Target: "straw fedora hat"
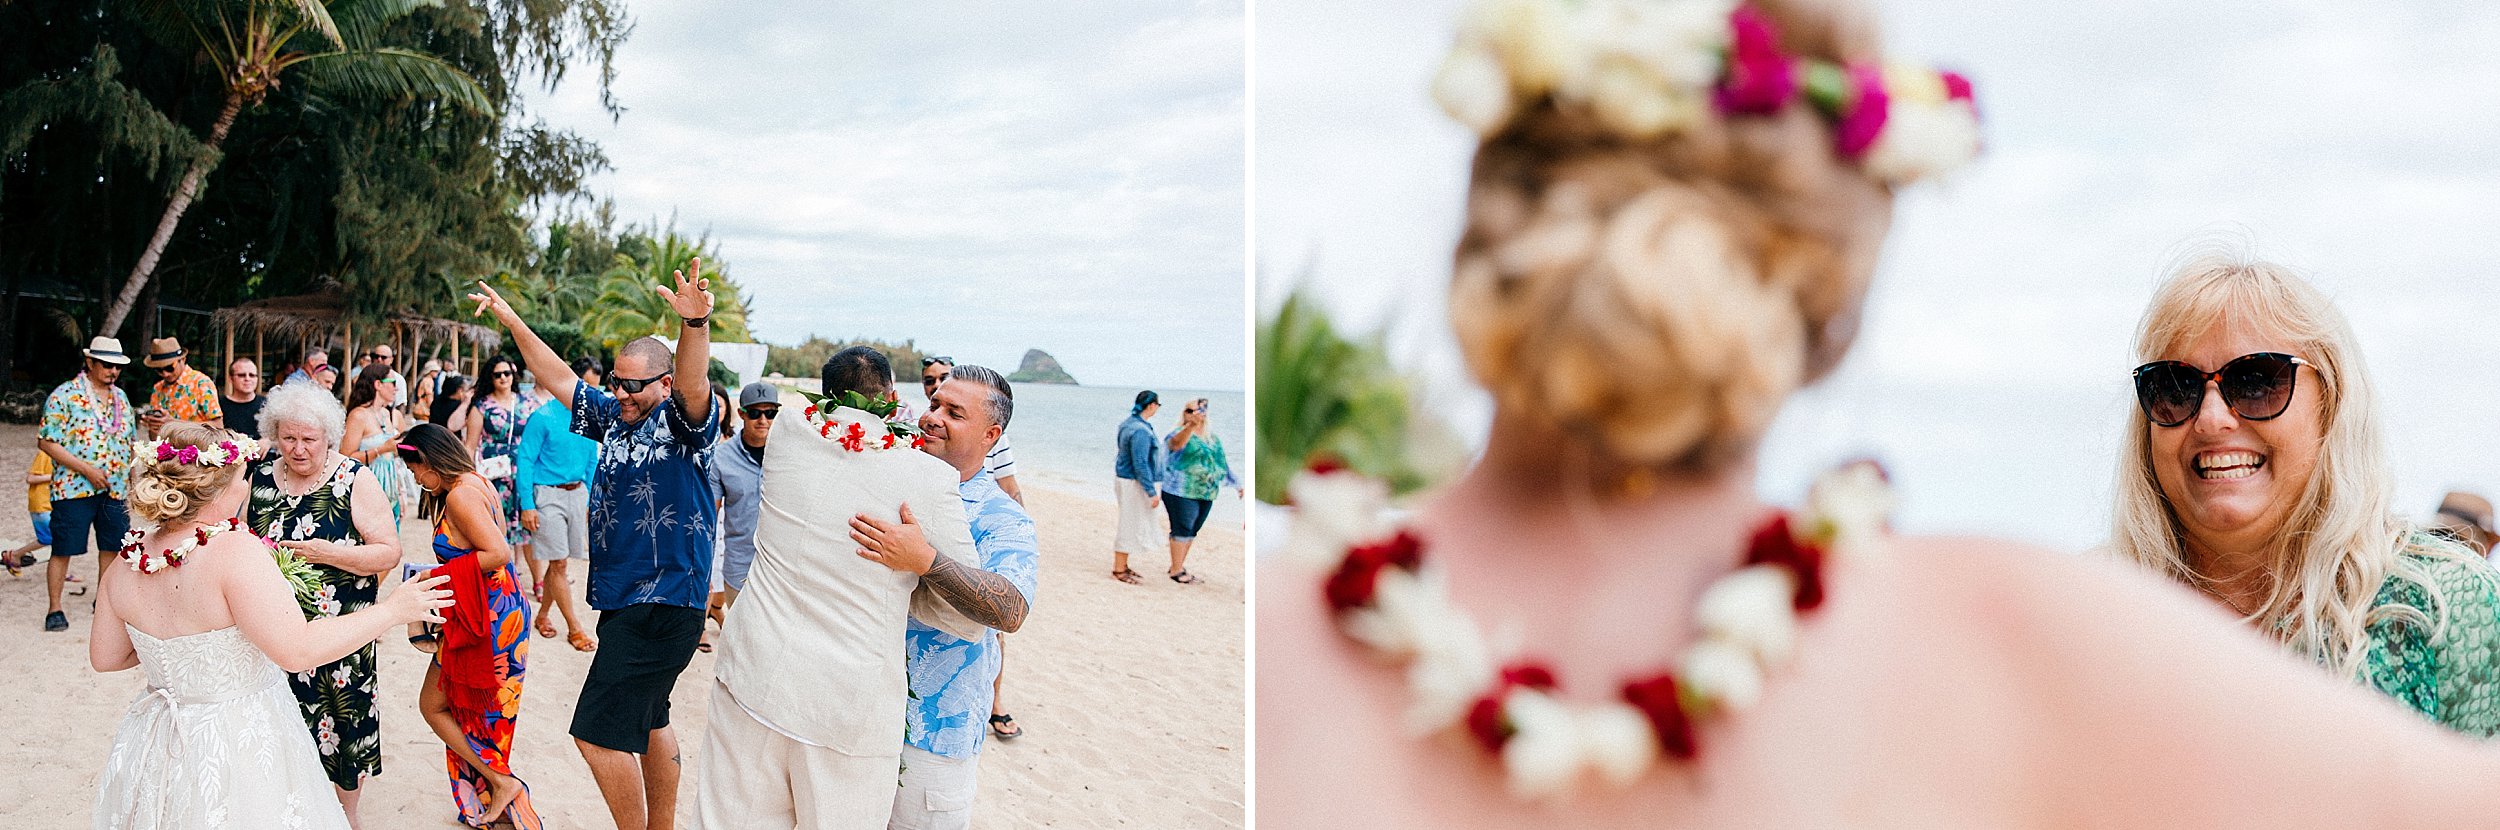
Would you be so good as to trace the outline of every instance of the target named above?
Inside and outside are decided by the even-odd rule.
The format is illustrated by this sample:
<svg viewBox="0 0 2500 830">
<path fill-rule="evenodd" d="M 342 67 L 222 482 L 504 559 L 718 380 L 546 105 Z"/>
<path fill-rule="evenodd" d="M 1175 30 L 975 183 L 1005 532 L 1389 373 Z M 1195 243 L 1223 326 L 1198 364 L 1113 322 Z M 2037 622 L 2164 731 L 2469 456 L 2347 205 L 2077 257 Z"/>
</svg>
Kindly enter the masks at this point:
<svg viewBox="0 0 2500 830">
<path fill-rule="evenodd" d="M 168 337 L 152 340 L 150 351 L 144 362 L 147 367 L 159 368 L 173 364 L 184 355 L 185 351 L 177 338 Z"/>
<path fill-rule="evenodd" d="M 122 346 L 117 338 L 99 336 L 92 338 L 89 346 L 82 352 L 86 357 L 111 364 L 126 365 L 130 360 L 122 350 Z"/>
</svg>

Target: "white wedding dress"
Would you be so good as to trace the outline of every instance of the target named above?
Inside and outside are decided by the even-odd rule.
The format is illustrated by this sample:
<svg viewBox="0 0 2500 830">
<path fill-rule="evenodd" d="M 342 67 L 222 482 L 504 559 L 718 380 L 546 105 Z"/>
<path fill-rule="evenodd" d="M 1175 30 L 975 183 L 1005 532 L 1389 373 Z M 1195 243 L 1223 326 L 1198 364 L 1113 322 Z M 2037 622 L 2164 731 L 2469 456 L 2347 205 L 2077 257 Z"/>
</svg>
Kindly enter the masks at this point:
<svg viewBox="0 0 2500 830">
<path fill-rule="evenodd" d="M 99 784 L 93 819 L 97 830 L 213 830 L 217 828 L 311 828 L 345 830 L 349 825 L 318 760 L 312 736 L 280 668 L 232 626 L 160 640 L 134 628 L 127 628 L 149 688 L 130 706 L 116 736 Z"/>
</svg>

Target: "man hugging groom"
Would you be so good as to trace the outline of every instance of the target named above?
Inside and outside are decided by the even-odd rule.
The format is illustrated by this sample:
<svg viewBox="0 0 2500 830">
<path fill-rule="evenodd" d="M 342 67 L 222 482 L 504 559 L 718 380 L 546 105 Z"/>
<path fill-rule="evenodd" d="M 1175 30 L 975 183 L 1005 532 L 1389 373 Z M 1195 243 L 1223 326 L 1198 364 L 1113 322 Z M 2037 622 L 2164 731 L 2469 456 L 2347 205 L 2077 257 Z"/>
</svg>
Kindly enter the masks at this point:
<svg viewBox="0 0 2500 830">
<path fill-rule="evenodd" d="M 892 367 L 881 353 L 858 346 L 836 353 L 822 368 L 823 402 L 792 417 L 775 418 L 765 460 L 754 560 L 746 587 L 721 632 L 697 804 L 705 828 L 962 827 L 968 820 L 975 764 L 997 662 L 994 632 L 1020 627 L 1034 588 L 1036 550 L 1031 520 L 982 468 L 1013 409 L 1006 380 L 982 367 L 958 367 L 918 424 L 919 435 L 844 400 L 886 410 L 894 402 Z"/>
</svg>

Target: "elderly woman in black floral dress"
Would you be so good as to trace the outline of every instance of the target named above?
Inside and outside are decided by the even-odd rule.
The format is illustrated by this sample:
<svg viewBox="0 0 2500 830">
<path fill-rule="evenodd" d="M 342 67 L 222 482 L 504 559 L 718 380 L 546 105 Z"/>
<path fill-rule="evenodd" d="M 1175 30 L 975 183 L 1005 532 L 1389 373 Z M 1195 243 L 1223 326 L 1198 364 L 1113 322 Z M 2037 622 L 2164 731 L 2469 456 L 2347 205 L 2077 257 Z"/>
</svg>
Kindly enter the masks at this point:
<svg viewBox="0 0 2500 830">
<path fill-rule="evenodd" d="M 250 499 L 245 518 L 251 528 L 312 564 L 323 584 L 304 610 L 312 618 L 343 615 L 375 602 L 378 574 L 397 566 L 401 556 L 387 492 L 371 470 L 337 451 L 344 427 L 344 412 L 335 398 L 311 386 L 285 385 L 269 394 L 258 423 L 270 456 L 250 467 Z M 376 646 L 369 644 L 339 661 L 290 675 L 290 683 L 316 741 L 322 763 L 352 826 L 356 823 L 359 788 L 365 778 L 380 773 L 380 750 L 374 692 L 376 685 Z"/>
</svg>

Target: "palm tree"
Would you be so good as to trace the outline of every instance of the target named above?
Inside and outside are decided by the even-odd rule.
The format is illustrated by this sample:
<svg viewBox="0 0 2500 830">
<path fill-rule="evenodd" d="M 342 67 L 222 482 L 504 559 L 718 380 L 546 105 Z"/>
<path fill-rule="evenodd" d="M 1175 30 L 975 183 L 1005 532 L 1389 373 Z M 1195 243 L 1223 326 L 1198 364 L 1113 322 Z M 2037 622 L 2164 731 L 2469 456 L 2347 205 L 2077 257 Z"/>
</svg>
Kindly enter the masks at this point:
<svg viewBox="0 0 2500 830">
<path fill-rule="evenodd" d="M 670 228 L 655 238 L 631 234 L 621 247 L 632 251 L 618 253 L 611 268 L 599 277 L 598 294 L 581 320 L 585 333 L 612 351 L 631 339 L 649 335 L 674 335 L 675 314 L 653 288 L 667 283 L 695 257 L 704 258 L 704 276 L 710 280 L 715 299 L 711 338 L 717 342 L 744 342 L 751 339 L 745 325 L 747 310 L 740 290 L 705 240 L 690 240 Z"/>
<path fill-rule="evenodd" d="M 300 76 L 318 93 L 382 98 L 431 100 L 481 114 L 496 109 L 476 80 L 437 57 L 409 50 L 375 45 L 381 27 L 421 7 L 439 5 L 441 0 L 121 0 L 125 11 L 156 40 L 170 47 L 197 51 L 214 69 L 225 89 L 225 102 L 200 153 L 193 157 L 140 258 L 107 312 L 100 332 L 116 333 L 150 279 L 184 212 L 199 194 L 203 180 L 218 162 L 218 150 L 244 106 L 262 103 L 288 70 L 301 66 Z"/>
</svg>

